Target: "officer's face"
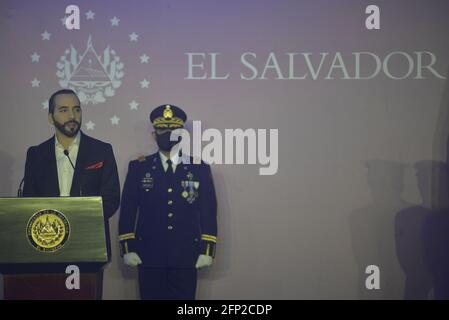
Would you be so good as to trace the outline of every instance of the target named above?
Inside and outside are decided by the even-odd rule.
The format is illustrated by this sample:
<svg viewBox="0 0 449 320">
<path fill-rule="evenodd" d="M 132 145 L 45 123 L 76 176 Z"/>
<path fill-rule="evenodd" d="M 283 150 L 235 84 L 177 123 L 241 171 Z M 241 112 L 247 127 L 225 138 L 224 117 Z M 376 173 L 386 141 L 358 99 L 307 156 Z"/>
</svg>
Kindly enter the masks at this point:
<svg viewBox="0 0 449 320">
<path fill-rule="evenodd" d="M 168 152 L 169 151 L 177 144 L 181 141 L 181 137 L 180 135 L 176 141 L 173 141 L 169 138 L 171 138 L 172 129 L 168 129 L 164 128 L 165 129 L 157 129 L 153 132 L 153 136 L 155 139 L 160 150 Z"/>
<path fill-rule="evenodd" d="M 55 108 L 53 114 L 49 114 L 48 119 L 50 123 L 54 125 L 57 131 L 68 137 L 73 137 L 77 134 L 81 127 L 82 117 L 82 111 L 80 106 L 80 102 L 76 96 L 72 94 L 64 94 L 56 96 L 55 101 Z"/>
</svg>

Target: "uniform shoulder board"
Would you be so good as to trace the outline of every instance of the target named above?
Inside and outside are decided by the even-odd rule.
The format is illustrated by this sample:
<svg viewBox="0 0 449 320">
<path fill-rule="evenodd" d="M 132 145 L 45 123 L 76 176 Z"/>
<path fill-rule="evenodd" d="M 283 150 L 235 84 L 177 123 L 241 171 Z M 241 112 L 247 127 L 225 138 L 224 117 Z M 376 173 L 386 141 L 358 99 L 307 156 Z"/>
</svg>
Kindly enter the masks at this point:
<svg viewBox="0 0 449 320">
<path fill-rule="evenodd" d="M 140 156 L 136 159 L 140 162 L 145 162 L 146 161 L 146 157 L 144 156 Z"/>
</svg>

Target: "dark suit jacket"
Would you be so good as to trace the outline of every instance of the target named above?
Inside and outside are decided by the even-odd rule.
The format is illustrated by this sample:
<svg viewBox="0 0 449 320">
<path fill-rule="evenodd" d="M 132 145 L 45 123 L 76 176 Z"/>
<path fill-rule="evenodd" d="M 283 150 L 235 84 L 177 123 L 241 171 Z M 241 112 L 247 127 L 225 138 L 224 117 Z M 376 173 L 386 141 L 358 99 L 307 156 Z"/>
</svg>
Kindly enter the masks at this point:
<svg viewBox="0 0 449 320">
<path fill-rule="evenodd" d="M 103 200 L 103 209 L 105 220 L 105 226 L 108 254 L 109 260 L 111 251 L 108 219 L 112 216 L 119 207 L 120 199 L 120 188 L 117 167 L 111 145 L 88 136 L 81 132 L 81 137 L 70 194 L 72 196 L 101 196 Z M 55 153 L 55 135 L 53 137 L 39 145 L 30 147 L 27 153 L 25 169 L 25 177 L 23 195 L 26 197 L 59 197 L 60 192 L 59 187 L 57 167 Z"/>
</svg>

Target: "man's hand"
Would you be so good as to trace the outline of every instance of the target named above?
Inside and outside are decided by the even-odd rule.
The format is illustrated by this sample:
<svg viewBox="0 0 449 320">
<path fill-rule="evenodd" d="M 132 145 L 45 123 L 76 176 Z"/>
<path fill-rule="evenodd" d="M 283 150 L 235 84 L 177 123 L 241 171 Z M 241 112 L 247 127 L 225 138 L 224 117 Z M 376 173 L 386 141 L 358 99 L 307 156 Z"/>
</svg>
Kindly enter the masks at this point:
<svg viewBox="0 0 449 320">
<path fill-rule="evenodd" d="M 200 254 L 198 258 L 195 266 L 197 269 L 209 266 L 211 266 L 213 262 L 213 258 L 207 255 Z"/>
<path fill-rule="evenodd" d="M 133 252 L 129 252 L 131 253 L 128 253 L 123 256 L 124 262 L 126 265 L 134 267 L 142 263 L 141 259 L 140 258 L 137 253 Z"/>
</svg>

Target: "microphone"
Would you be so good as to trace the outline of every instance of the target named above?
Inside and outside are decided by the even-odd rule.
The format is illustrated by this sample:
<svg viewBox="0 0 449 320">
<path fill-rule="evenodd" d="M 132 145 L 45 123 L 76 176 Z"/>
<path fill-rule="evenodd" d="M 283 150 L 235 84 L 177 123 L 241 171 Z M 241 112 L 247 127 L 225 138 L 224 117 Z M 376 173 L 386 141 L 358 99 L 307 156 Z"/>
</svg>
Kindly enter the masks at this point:
<svg viewBox="0 0 449 320">
<path fill-rule="evenodd" d="M 75 171 L 75 167 L 72 162 L 69 156 L 69 152 L 66 148 L 64 151 L 64 155 L 68 158 L 71 165 L 74 171 Z"/>
<path fill-rule="evenodd" d="M 74 166 L 72 161 L 71 160 L 69 154 L 69 152 L 66 148 L 63 152 L 66 157 L 68 158 L 71 165 L 75 173 L 75 166 Z M 80 175 L 80 179 L 79 186 L 80 196 L 82 196 L 81 178 L 81 177 Z"/>
<path fill-rule="evenodd" d="M 22 196 L 23 198 L 23 191 L 22 186 L 24 182 L 25 178 L 25 176 L 21 181 L 19 187 L 19 188 L 17 192 L 17 197 L 21 198 Z"/>
</svg>

